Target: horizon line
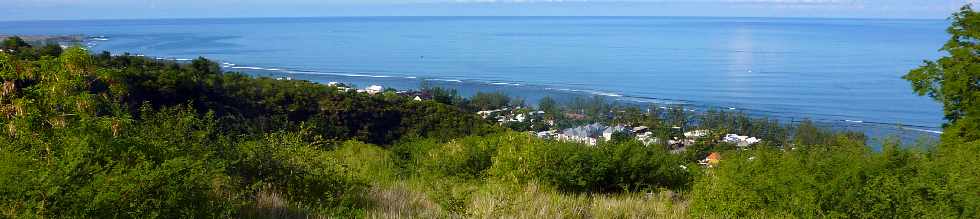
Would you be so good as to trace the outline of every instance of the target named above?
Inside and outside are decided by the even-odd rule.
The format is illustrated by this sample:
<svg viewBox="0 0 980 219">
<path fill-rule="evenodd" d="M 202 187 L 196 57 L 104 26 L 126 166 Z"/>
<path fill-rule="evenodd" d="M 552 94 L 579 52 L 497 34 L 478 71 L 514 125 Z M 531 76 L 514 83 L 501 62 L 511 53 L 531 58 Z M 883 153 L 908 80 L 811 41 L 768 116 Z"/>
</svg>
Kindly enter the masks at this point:
<svg viewBox="0 0 980 219">
<path fill-rule="evenodd" d="M 692 15 L 586 15 L 354 15 L 334 16 L 326 15 L 324 16 L 267 16 L 245 17 L 175 17 L 169 18 L 165 17 L 153 18 L 119 18 L 67 19 L 40 19 L 18 20 L 10 20 L 0 19 L 0 22 L 47 22 L 70 21 L 128 21 L 151 20 L 218 20 L 271 19 L 338 18 L 443 18 L 713 18 L 717 19 L 721 18 L 744 19 L 804 19 L 827 20 L 909 20 L 930 21 L 947 20 L 950 18 L 927 18 L 923 17 L 919 18 L 895 17 L 832 17 L 810 16 L 714 16 Z"/>
</svg>

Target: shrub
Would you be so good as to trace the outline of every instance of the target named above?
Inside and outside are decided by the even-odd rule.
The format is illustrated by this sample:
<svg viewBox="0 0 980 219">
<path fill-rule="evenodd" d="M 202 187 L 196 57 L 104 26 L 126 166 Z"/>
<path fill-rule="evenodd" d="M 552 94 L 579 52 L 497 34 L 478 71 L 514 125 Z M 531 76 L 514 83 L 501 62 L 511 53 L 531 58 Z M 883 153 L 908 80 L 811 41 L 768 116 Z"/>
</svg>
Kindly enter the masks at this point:
<svg viewBox="0 0 980 219">
<path fill-rule="evenodd" d="M 337 161 L 346 168 L 359 179 L 365 182 L 376 184 L 386 184 L 398 180 L 396 166 L 393 153 L 378 146 L 354 141 L 346 141 L 337 148 L 328 152 L 330 158 Z"/>
<path fill-rule="evenodd" d="M 321 150 L 301 140 L 298 134 L 292 133 L 274 133 L 268 135 L 262 140 L 244 142 L 238 145 L 241 155 L 240 162 L 233 168 L 233 173 L 244 178 L 246 183 L 254 189 L 259 189 L 267 185 L 273 185 L 273 190 L 283 192 L 287 199 L 316 212 L 345 212 L 355 208 L 358 201 L 357 197 L 365 187 L 364 183 L 357 179 L 326 151 Z"/>
<path fill-rule="evenodd" d="M 660 187 L 683 188 L 691 175 L 681 167 L 684 163 L 680 156 L 670 154 L 660 147 L 648 147 L 636 142 L 629 141 L 592 147 L 574 143 L 539 140 L 525 134 L 516 133 L 508 135 L 510 144 L 504 145 L 498 150 L 490 173 L 497 178 L 518 183 L 534 181 L 554 186 L 563 191 L 589 192 L 614 191 L 651 189 Z"/>
</svg>

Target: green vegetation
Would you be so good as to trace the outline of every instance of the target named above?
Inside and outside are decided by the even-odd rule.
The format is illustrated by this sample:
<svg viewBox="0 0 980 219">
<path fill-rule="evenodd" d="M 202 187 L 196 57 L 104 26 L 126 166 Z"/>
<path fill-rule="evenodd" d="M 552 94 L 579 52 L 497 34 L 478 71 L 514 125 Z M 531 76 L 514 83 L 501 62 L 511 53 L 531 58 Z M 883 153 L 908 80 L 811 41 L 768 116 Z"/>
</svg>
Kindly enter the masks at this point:
<svg viewBox="0 0 980 219">
<path fill-rule="evenodd" d="M 91 54 L 79 47 L 56 51 L 8 39 L 0 56 L 0 208 L 1 217 L 163 218 L 184 217 L 305 218 L 309 217 L 428 218 L 466 217 L 605 218 L 827 218 L 980 218 L 980 129 L 976 101 L 980 94 L 975 66 L 978 16 L 968 6 L 953 16 L 952 39 L 944 49 L 951 54 L 906 75 L 919 94 L 928 94 L 945 104 L 948 123 L 940 145 L 913 145 L 888 139 L 880 151 L 869 148 L 863 135 L 830 131 L 806 122 L 792 125 L 720 110 L 694 114 L 679 106 L 652 106 L 645 109 L 615 105 L 600 98 L 574 100 L 564 105 L 546 97 L 537 109 L 546 112 L 533 120 L 496 126 L 473 112 L 524 105 L 521 100 L 497 93 L 481 94 L 467 100 L 451 90 L 422 86 L 431 100 L 417 101 L 388 92 L 374 96 L 303 81 L 256 78 L 223 71 L 214 63 L 202 58 L 184 64 L 124 55 Z M 648 127 L 660 141 L 647 146 L 622 133 L 595 146 L 537 138 L 522 131 L 565 128 L 596 122 Z M 709 130 L 707 134 L 682 150 L 675 150 L 665 141 L 693 130 Z M 762 142 L 743 149 L 719 140 L 727 132 L 760 137 Z M 697 164 L 713 151 L 723 159 L 712 167 Z M 514 112 L 527 113 L 533 109 L 521 108 Z"/>
<path fill-rule="evenodd" d="M 79 48 L 71 48 L 58 56 L 22 57 L 11 55 L 22 51 L 0 52 L 0 67 L 3 84 L 0 106 L 4 133 L 0 135 L 0 183 L 0 212 L 8 216 L 73 216 L 92 217 L 197 216 L 218 217 L 255 214 L 262 215 L 257 198 L 260 194 L 279 194 L 286 198 L 279 207 L 289 212 L 331 215 L 355 214 L 360 211 L 359 194 L 365 191 L 367 179 L 355 177 L 369 171 L 343 166 L 334 148 L 348 140 L 387 144 L 406 136 L 444 139 L 495 132 L 499 129 L 472 115 L 438 103 L 344 92 L 308 82 L 275 80 L 266 78 L 253 79 L 239 74 L 221 72 L 214 63 L 200 58 L 186 65 L 129 56 L 91 55 Z"/>
<path fill-rule="evenodd" d="M 949 55 L 934 61 L 925 61 L 924 65 L 909 72 L 904 78 L 910 81 L 915 92 L 921 95 L 928 95 L 943 104 L 945 116 L 947 121 L 943 141 L 951 143 L 955 141 L 971 141 L 980 140 L 980 114 L 980 59 L 980 15 L 967 5 L 951 17 L 952 24 L 947 30 L 951 37 L 942 48 Z"/>
</svg>

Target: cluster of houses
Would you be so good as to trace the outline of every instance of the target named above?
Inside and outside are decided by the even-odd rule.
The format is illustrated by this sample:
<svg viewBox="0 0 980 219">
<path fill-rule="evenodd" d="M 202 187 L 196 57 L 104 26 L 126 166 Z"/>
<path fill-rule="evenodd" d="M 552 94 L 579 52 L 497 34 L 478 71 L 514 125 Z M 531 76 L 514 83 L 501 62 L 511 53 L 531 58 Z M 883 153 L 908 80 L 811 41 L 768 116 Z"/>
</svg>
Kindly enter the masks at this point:
<svg viewBox="0 0 980 219">
<path fill-rule="evenodd" d="M 563 141 L 567 141 L 583 143 L 590 145 L 597 145 L 598 142 L 612 140 L 613 133 L 624 133 L 632 136 L 638 141 L 646 145 L 656 144 L 661 142 L 648 127 L 644 126 L 632 127 L 627 127 L 622 125 L 612 126 L 607 126 L 597 123 L 587 125 L 563 130 L 559 132 L 555 130 L 535 133 L 540 138 L 553 139 Z M 696 139 L 707 136 L 708 130 L 696 130 L 684 133 L 684 139 L 678 138 L 669 139 L 665 142 L 673 152 L 681 152 L 686 146 L 694 144 Z M 678 126 L 673 128 L 680 129 Z"/>
<path fill-rule="evenodd" d="M 342 83 L 336 82 L 328 82 L 326 86 L 335 87 L 343 91 L 347 91 L 354 90 L 359 93 L 375 94 L 379 94 L 383 92 L 384 92 L 384 87 L 379 85 L 373 85 L 366 87 L 368 88 L 360 89 L 356 89 L 349 87 L 346 85 Z"/>
<path fill-rule="evenodd" d="M 354 89 L 349 87 L 342 83 L 336 82 L 328 82 L 327 86 L 335 87 L 343 91 L 349 91 L 353 90 L 359 93 L 365 93 L 373 95 L 380 94 L 385 92 L 385 87 L 378 85 L 372 85 L 367 87 L 363 89 Z M 422 92 L 418 91 L 396 91 L 396 95 L 397 94 L 401 96 L 412 97 L 416 101 L 421 101 L 425 99 L 432 99 Z"/>
<path fill-rule="evenodd" d="M 604 141 L 608 141 L 612 139 L 612 135 L 618 132 L 622 132 L 627 129 L 623 126 L 607 126 L 597 123 L 587 125 L 574 128 L 565 129 L 560 132 L 554 131 L 538 132 L 537 136 L 544 138 L 554 139 L 562 141 L 576 142 L 594 146 L 598 144 L 600 139 Z"/>
<path fill-rule="evenodd" d="M 485 119 L 493 119 L 501 124 L 512 122 L 524 122 L 533 121 L 536 119 L 541 119 L 539 118 L 546 113 L 543 111 L 528 111 L 524 112 L 521 107 L 517 107 L 513 109 L 509 108 L 505 108 L 493 110 L 486 110 L 477 112 L 478 115 Z M 548 121 L 552 124 L 553 124 L 553 121 Z"/>
<path fill-rule="evenodd" d="M 597 123 L 591 124 L 559 131 L 555 130 L 534 133 L 538 138 L 552 139 L 570 142 L 576 142 L 594 146 L 603 141 L 607 141 L 611 140 L 614 133 L 623 132 L 632 135 L 637 140 L 646 145 L 653 145 L 661 142 L 648 127 L 642 126 L 629 128 L 621 125 L 615 126 L 608 126 Z M 709 136 L 710 130 L 701 130 L 685 131 L 682 138 L 676 138 L 670 139 L 665 142 L 672 153 L 680 153 L 684 151 L 686 147 L 695 144 L 696 139 L 704 138 Z M 733 144 L 740 149 L 746 149 L 750 146 L 762 141 L 758 138 L 734 134 L 727 134 L 719 141 Z M 699 162 L 702 166 L 710 167 L 717 166 L 722 159 L 720 153 L 713 152 Z M 675 129 L 680 129 L 680 127 L 672 127 Z"/>
<path fill-rule="evenodd" d="M 731 143 L 736 145 L 736 147 L 744 149 L 751 145 L 755 144 L 761 141 L 762 140 L 754 137 L 745 136 L 734 134 L 728 134 L 721 141 Z"/>
</svg>

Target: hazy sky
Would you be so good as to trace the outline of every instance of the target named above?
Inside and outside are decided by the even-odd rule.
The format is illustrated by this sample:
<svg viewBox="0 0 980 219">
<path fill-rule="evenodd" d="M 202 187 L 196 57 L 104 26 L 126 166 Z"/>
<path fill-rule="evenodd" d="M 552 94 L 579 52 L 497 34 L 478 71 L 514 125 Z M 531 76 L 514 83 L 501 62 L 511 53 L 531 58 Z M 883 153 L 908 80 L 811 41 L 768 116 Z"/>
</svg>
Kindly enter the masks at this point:
<svg viewBox="0 0 980 219">
<path fill-rule="evenodd" d="M 944 18 L 964 4 L 979 0 L 0 0 L 0 20 L 155 18 L 263 17 L 355 16 L 460 16 L 464 15 L 485 16 L 732 16 L 755 17 L 817 17 Z"/>
</svg>

